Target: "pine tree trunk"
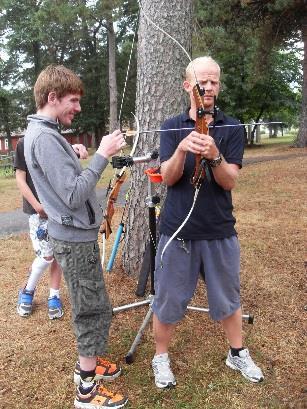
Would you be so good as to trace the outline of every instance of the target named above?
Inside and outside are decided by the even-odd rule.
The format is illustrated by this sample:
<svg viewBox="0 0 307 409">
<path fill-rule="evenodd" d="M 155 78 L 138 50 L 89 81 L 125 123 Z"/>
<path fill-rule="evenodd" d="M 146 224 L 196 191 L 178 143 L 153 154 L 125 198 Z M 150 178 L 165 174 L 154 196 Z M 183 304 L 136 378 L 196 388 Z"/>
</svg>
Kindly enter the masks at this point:
<svg viewBox="0 0 307 409">
<path fill-rule="evenodd" d="M 116 64 L 115 60 L 116 56 L 116 40 L 113 23 L 111 17 L 107 22 L 108 49 L 109 57 L 109 93 L 110 109 L 109 128 L 109 132 L 113 132 L 114 130 L 118 128 L 117 109 L 117 91 L 116 68 Z"/>
<path fill-rule="evenodd" d="M 144 13 L 157 25 L 171 35 L 191 54 L 192 10 L 192 0 L 143 0 L 142 5 L 143 13 L 141 9 L 138 37 L 137 99 L 136 108 L 141 130 L 158 129 L 163 121 L 169 117 L 181 113 L 186 106 L 186 98 L 182 85 L 185 69 L 189 62 L 188 58 L 176 43 L 155 27 L 145 18 Z M 148 191 L 148 181 L 144 171 L 150 164 L 132 166 L 131 189 L 129 198 L 125 240 L 123 255 L 123 264 L 125 271 L 129 274 L 138 274 L 143 257 L 146 243 L 149 239 L 148 212 L 145 201 Z M 159 133 L 140 134 L 136 155 L 147 153 L 159 148 Z M 165 186 L 154 184 L 153 191 L 161 196 L 165 193 Z"/>
<path fill-rule="evenodd" d="M 10 117 L 9 113 L 10 107 L 10 99 L 7 97 L 1 97 L 0 102 L 0 107 L 2 104 L 2 117 L 3 127 L 5 131 L 7 142 L 8 140 L 8 152 L 9 152 L 13 151 L 12 144 L 11 132 L 10 123 Z"/>
<path fill-rule="evenodd" d="M 303 78 L 302 101 L 302 107 L 300 125 L 299 131 L 296 139 L 293 146 L 302 148 L 307 146 L 307 16 L 303 19 L 302 34 L 302 38 L 304 45 L 304 49 L 303 72 Z"/>
</svg>

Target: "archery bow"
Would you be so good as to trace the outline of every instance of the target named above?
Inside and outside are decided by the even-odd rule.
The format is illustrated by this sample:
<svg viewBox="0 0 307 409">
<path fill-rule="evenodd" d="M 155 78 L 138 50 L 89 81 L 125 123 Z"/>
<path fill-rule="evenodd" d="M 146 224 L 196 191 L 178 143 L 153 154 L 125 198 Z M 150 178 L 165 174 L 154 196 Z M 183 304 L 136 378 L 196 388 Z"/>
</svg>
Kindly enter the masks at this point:
<svg viewBox="0 0 307 409">
<path fill-rule="evenodd" d="M 116 176 L 116 180 L 108 196 L 107 204 L 104 215 L 104 219 L 101 226 L 100 231 L 102 234 L 102 241 L 103 245 L 102 256 L 102 266 L 104 265 L 105 253 L 105 243 L 108 238 L 112 232 L 111 224 L 112 220 L 115 210 L 114 206 L 116 202 L 121 188 L 127 177 L 126 172 L 127 167 L 125 165 L 121 170 Z M 132 113 L 135 119 L 136 123 L 136 134 L 132 148 L 130 152 L 129 156 L 133 156 L 135 152 L 137 145 L 139 137 L 139 121 L 137 117 Z M 123 230 L 123 225 L 119 226 L 120 231 L 120 235 L 117 232 L 116 238 L 117 248 L 118 246 L 120 237 Z M 116 253 L 114 254 L 115 251 L 113 247 L 112 253 L 113 261 Z"/>
<path fill-rule="evenodd" d="M 111 180 L 107 191 L 107 195 L 110 189 L 110 192 L 108 196 L 107 205 L 104 214 L 104 218 L 100 230 L 102 234 L 102 256 L 101 263 L 104 267 L 105 251 L 105 245 L 106 241 L 109 237 L 112 232 L 111 225 L 112 218 L 115 212 L 114 205 L 116 203 L 121 187 L 126 179 L 126 167 L 121 169 L 120 173 L 115 176 L 116 178 L 113 188 Z M 121 102 L 119 116 L 118 121 L 120 125 L 121 121 L 121 117 L 126 90 L 130 68 L 133 50 L 135 42 L 136 34 L 136 29 L 134 32 L 129 58 Z M 114 260 L 119 243 L 120 237 L 123 231 L 123 224 L 121 223 L 118 229 L 114 246 L 113 247 L 112 254 L 111 258 L 113 258 L 112 265 Z M 132 113 L 135 119 L 137 127 L 136 134 L 132 148 L 129 156 L 133 156 L 135 152 L 139 137 L 139 122 L 136 116 Z M 114 248 L 116 244 L 116 250 Z M 110 261 L 108 265 L 109 267 Z M 138 23 L 138 17 L 137 20 Z"/>
</svg>

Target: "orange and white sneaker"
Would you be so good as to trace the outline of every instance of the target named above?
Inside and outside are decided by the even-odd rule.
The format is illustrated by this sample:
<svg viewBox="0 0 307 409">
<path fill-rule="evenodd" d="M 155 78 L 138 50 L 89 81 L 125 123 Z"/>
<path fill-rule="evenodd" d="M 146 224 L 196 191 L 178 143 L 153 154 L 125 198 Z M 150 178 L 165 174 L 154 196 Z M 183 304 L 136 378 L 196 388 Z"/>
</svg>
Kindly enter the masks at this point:
<svg viewBox="0 0 307 409">
<path fill-rule="evenodd" d="M 80 392 L 79 388 L 77 388 L 75 400 L 74 405 L 76 409 L 118 409 L 124 407 L 128 401 L 128 398 L 122 395 L 116 393 L 112 393 L 102 386 L 96 383 L 94 387 L 90 393 L 84 395 Z"/>
<path fill-rule="evenodd" d="M 122 373 L 122 369 L 121 368 L 118 364 L 110 362 L 108 360 L 97 357 L 96 368 L 95 370 L 96 374 L 94 380 L 97 381 L 101 380 L 106 381 L 111 381 L 118 377 Z M 74 372 L 74 382 L 78 387 L 80 383 L 80 365 L 79 361 L 77 361 Z"/>
</svg>

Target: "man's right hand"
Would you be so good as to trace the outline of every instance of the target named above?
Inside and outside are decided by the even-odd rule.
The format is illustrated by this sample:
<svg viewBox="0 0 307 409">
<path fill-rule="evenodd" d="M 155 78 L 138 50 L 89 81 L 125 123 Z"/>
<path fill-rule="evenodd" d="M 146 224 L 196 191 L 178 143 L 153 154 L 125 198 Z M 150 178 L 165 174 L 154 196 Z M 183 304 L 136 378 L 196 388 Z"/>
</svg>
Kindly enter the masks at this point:
<svg viewBox="0 0 307 409">
<path fill-rule="evenodd" d="M 47 219 L 48 217 L 44 210 L 43 206 L 39 203 L 38 203 L 36 207 L 35 205 L 35 210 L 39 215 L 41 218 L 45 218 Z"/>
<path fill-rule="evenodd" d="M 112 156 L 121 150 L 126 144 L 123 135 L 120 130 L 116 130 L 112 133 L 104 136 L 102 139 L 98 149 L 97 148 L 97 153 L 98 153 L 106 158 Z"/>
</svg>

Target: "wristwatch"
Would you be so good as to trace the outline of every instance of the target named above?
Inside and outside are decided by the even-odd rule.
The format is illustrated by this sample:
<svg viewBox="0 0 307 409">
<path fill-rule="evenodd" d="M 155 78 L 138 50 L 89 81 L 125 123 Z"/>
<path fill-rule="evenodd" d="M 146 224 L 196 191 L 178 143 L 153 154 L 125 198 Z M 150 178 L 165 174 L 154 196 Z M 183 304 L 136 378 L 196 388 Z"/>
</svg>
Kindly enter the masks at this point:
<svg viewBox="0 0 307 409">
<path fill-rule="evenodd" d="M 218 167 L 221 163 L 223 159 L 222 155 L 220 153 L 217 158 L 214 159 L 209 161 L 209 165 L 214 168 L 214 167 Z"/>
</svg>

